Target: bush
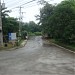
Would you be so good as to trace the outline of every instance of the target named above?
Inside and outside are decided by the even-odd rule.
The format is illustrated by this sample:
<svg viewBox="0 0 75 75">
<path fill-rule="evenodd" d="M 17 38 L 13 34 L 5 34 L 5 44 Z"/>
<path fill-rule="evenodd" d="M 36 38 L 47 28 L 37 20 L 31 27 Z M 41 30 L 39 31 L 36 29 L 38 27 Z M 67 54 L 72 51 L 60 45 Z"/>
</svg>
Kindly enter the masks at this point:
<svg viewBox="0 0 75 75">
<path fill-rule="evenodd" d="M 40 32 L 37 32 L 33 33 L 37 36 L 39 36 L 43 34 Z"/>
</svg>

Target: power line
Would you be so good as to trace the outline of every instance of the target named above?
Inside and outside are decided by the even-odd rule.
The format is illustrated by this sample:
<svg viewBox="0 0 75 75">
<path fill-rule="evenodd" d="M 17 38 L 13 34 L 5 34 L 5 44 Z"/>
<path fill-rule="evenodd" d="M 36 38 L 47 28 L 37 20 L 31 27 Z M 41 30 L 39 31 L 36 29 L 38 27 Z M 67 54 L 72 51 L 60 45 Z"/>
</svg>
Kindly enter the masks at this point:
<svg viewBox="0 0 75 75">
<path fill-rule="evenodd" d="M 12 0 L 8 1 L 4 0 L 7 2 L 5 3 L 12 2 Z"/>
<path fill-rule="evenodd" d="M 35 4 L 33 5 L 29 5 L 31 6 L 24 7 L 25 9 L 30 8 L 34 6 L 38 6 Z"/>
<path fill-rule="evenodd" d="M 6 3 L 9 7 L 11 5 L 12 7 L 15 3 L 16 5 L 23 2 L 24 4 L 25 0 L 17 0 L 19 1 L 16 0 L 14 1 L 13 1 Z"/>
<path fill-rule="evenodd" d="M 26 9 L 34 6 L 38 6 L 37 5 L 35 2 L 34 4 L 30 4 L 29 6 L 23 7 Z M 14 9 L 12 9 L 12 12 L 18 12 L 18 10 Z M 20 8 L 19 6 L 18 8 Z M 25 12 L 25 11 L 24 10 L 24 12 Z M 18 16 L 19 16 L 19 15 L 18 14 Z"/>
<path fill-rule="evenodd" d="M 38 6 L 35 4 L 34 5 L 30 5 L 26 7 L 24 7 L 25 9 L 30 8 L 34 6 Z M 11 10 L 14 11 L 15 11 L 15 9 Z M 17 10 L 16 9 L 16 11 L 17 11 Z"/>
<path fill-rule="evenodd" d="M 12 8 L 9 10 L 13 9 L 17 8 L 17 7 L 25 5 L 35 1 L 37 0 L 33 0 L 25 3 Z"/>
<path fill-rule="evenodd" d="M 10 3 L 15 2 L 20 0 L 15 0 L 11 1 L 13 0 L 8 1 L 4 0 L 7 2 L 4 3 Z"/>
<path fill-rule="evenodd" d="M 29 3 L 36 1 L 37 0 L 34 0 L 30 1 L 19 6 L 22 6 Z"/>
</svg>

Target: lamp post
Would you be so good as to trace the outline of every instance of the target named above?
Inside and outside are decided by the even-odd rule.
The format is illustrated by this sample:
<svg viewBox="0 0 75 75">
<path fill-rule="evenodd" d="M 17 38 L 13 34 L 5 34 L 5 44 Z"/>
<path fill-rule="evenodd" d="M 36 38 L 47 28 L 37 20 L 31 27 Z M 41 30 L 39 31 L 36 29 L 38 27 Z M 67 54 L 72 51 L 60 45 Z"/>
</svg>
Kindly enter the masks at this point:
<svg viewBox="0 0 75 75">
<path fill-rule="evenodd" d="M 2 27 L 2 23 L 1 12 L 1 0 L 0 1 L 0 46 L 3 46 L 3 38 Z"/>
</svg>

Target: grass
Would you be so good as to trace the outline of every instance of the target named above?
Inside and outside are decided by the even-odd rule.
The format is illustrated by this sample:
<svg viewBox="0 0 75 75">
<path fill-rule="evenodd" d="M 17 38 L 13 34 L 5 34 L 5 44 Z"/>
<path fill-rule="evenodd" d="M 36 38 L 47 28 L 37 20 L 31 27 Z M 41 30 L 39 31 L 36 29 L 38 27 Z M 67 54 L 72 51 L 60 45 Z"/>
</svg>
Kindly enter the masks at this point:
<svg viewBox="0 0 75 75">
<path fill-rule="evenodd" d="M 36 32 L 34 33 L 37 37 L 38 36 L 42 35 L 42 32 Z"/>
<path fill-rule="evenodd" d="M 73 51 L 75 51 L 75 44 L 68 44 L 62 43 L 53 39 L 50 39 L 50 42 L 52 42 L 63 47 L 64 47 Z"/>
<path fill-rule="evenodd" d="M 6 50 L 16 47 L 21 45 L 21 43 L 25 40 L 20 40 L 20 41 L 15 43 L 14 45 L 10 42 L 11 43 L 5 43 L 4 42 L 4 46 L 0 46 L 0 52 L 2 50 Z M 5 44 L 7 44 L 7 46 L 5 46 Z"/>
<path fill-rule="evenodd" d="M 32 32 L 34 33 L 30 32 L 29 31 L 29 36 L 38 36 L 42 35 L 42 32 Z"/>
<path fill-rule="evenodd" d="M 22 45 L 21 44 L 24 40 L 20 40 L 18 44 L 19 44 L 18 46 Z"/>
<path fill-rule="evenodd" d="M 9 43 L 7 43 L 7 46 L 1 46 L 0 45 L 0 50 L 5 50 L 6 48 L 6 50 L 14 47 L 13 44 Z M 5 45 L 5 43 L 3 44 Z"/>
</svg>

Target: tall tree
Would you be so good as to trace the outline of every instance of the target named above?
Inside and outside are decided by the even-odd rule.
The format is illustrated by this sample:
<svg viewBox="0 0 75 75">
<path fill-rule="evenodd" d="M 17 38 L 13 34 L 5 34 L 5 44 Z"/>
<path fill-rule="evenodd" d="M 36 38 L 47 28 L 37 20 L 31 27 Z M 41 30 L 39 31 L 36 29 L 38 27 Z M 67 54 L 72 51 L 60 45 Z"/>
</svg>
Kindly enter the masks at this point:
<svg viewBox="0 0 75 75">
<path fill-rule="evenodd" d="M 54 15 L 53 13 L 52 17 L 50 17 L 50 21 L 49 19 L 51 25 L 51 29 L 53 29 L 53 34 L 54 32 L 53 36 L 54 34 L 54 38 L 59 39 L 60 39 L 65 42 L 70 42 L 73 38 L 74 40 L 75 34 L 75 30 L 74 32 L 75 28 L 75 23 L 74 25 L 75 19 L 75 3 L 74 5 L 75 1 L 74 0 L 70 1 L 72 0 L 67 0 L 65 1 L 64 1 L 57 5 L 54 11 Z"/>
<path fill-rule="evenodd" d="M 71 42 L 75 41 L 75 0 L 65 0 L 63 1 L 57 5 L 55 6 L 51 5 L 47 3 L 46 3 L 42 9 L 40 11 L 40 22 L 42 26 L 43 30 L 44 33 L 49 34 L 49 36 L 62 41 L 65 42 L 71 43 Z"/>
<path fill-rule="evenodd" d="M 22 31 L 26 30 L 28 32 L 33 32 L 31 33 L 37 32 L 41 32 L 41 26 L 37 25 L 35 22 L 31 21 L 28 23 L 24 23 L 24 25 L 22 27 Z"/>
<path fill-rule="evenodd" d="M 49 35 L 50 34 L 49 29 L 49 25 L 48 21 L 49 19 L 52 15 L 55 7 L 52 5 L 48 3 L 46 3 L 42 9 L 40 11 L 40 22 L 42 26 L 43 34 L 48 34 Z"/>
<path fill-rule="evenodd" d="M 7 17 L 9 18 L 6 18 L 6 22 L 4 26 L 3 24 L 3 31 L 4 35 L 6 35 L 10 32 L 18 32 L 19 28 L 19 23 L 16 18 L 11 17 Z"/>
</svg>

